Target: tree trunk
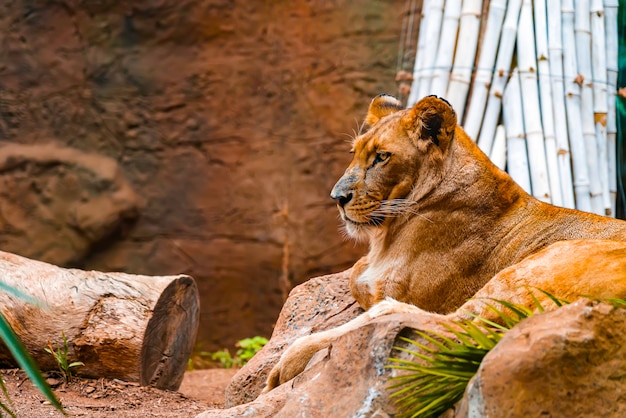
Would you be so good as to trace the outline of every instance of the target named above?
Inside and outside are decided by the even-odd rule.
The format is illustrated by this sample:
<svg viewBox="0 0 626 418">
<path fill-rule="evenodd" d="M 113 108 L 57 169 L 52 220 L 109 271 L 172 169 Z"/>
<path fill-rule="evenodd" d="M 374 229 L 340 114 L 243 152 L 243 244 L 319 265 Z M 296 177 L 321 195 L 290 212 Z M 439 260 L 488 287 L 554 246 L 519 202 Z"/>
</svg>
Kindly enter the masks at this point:
<svg viewBox="0 0 626 418">
<path fill-rule="evenodd" d="M 199 301 L 197 288 L 193 278 L 184 275 L 155 277 L 127 274 L 65 269 L 0 251 L 0 281 L 36 299 L 41 306 L 34 305 L 10 293 L 0 291 L 0 310 L 18 336 L 43 370 L 58 370 L 57 365 L 52 355 L 43 350 L 51 343 L 54 348 L 63 347 L 63 334 L 67 339 L 69 361 L 81 361 L 85 364 L 73 370 L 81 376 L 117 378 L 165 389 L 177 390 L 181 383 L 188 359 L 194 345 L 199 319 Z M 15 362 L 4 345 L 0 344 L 0 364 L 15 366 Z"/>
</svg>

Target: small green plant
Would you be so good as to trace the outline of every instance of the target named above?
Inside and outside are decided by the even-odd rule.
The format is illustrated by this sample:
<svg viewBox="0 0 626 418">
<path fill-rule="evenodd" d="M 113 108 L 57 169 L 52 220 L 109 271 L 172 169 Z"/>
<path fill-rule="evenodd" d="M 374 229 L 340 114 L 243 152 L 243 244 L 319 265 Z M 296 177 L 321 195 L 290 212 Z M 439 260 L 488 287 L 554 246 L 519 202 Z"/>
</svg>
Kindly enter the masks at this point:
<svg viewBox="0 0 626 418">
<path fill-rule="evenodd" d="M 0 340 L 4 343 L 19 366 L 33 383 L 55 408 L 62 412 L 65 415 L 63 408 L 49 386 L 44 379 L 39 368 L 32 357 L 28 352 L 7 321 L 4 316 L 0 314 Z M 11 417 L 16 418 L 15 413 L 11 409 L 12 406 L 7 389 L 1 377 L 0 378 L 0 388 L 4 395 L 6 402 L 0 400 L 0 418 L 5 411 Z M 31 297 L 0 281 L 0 290 L 10 293 L 17 297 L 35 305 L 41 305 Z"/>
<path fill-rule="evenodd" d="M 55 359 L 58 365 L 59 371 L 66 384 L 69 383 L 73 377 L 72 373 L 72 369 L 79 366 L 84 366 L 84 363 L 79 361 L 69 362 L 68 357 L 68 346 L 67 339 L 64 333 L 62 333 L 63 343 L 62 347 L 55 350 L 51 342 L 48 342 L 48 347 L 44 348 L 46 352 L 50 353 Z"/>
<path fill-rule="evenodd" d="M 458 321 L 451 325 L 443 324 L 450 333 L 449 337 L 440 333 L 415 331 L 422 342 L 410 338 L 400 337 L 402 341 L 418 348 L 414 350 L 402 347 L 394 347 L 398 350 L 414 356 L 415 360 L 407 360 L 391 357 L 390 362 L 394 363 L 387 367 L 409 372 L 392 378 L 393 383 L 389 388 L 395 392 L 391 395 L 400 411 L 399 417 L 426 417 L 439 416 L 462 398 L 469 380 L 475 375 L 484 357 L 501 339 L 506 332 L 524 319 L 533 315 L 535 311 L 543 313 L 544 307 L 534 295 L 535 310 L 501 300 L 492 300 L 503 307 L 501 309 L 489 303 L 486 307 L 499 317 L 501 324 L 494 322 L 473 314 L 474 320 Z M 569 303 L 539 289 L 558 307 Z M 617 301 L 611 300 L 615 306 Z"/>
<path fill-rule="evenodd" d="M 228 349 L 224 349 L 213 352 L 202 351 L 188 361 L 188 368 L 190 369 L 194 368 L 197 364 L 204 364 L 201 360 L 203 358 L 207 358 L 214 362 L 217 362 L 224 368 L 242 367 L 268 342 L 267 338 L 257 336 L 250 338 L 246 338 L 238 341 L 235 345 L 237 349 L 233 357 Z"/>
<path fill-rule="evenodd" d="M 255 336 L 255 337 L 243 339 L 238 341 L 235 345 L 238 347 L 235 358 L 239 359 L 242 366 L 245 364 L 258 352 L 268 343 L 268 339 L 260 336 Z"/>
<path fill-rule="evenodd" d="M 222 349 L 224 350 L 219 350 L 215 352 L 209 353 L 210 360 L 217 361 L 225 368 L 232 368 L 235 366 L 239 366 L 239 362 L 238 359 L 232 357 L 228 349 Z"/>
</svg>

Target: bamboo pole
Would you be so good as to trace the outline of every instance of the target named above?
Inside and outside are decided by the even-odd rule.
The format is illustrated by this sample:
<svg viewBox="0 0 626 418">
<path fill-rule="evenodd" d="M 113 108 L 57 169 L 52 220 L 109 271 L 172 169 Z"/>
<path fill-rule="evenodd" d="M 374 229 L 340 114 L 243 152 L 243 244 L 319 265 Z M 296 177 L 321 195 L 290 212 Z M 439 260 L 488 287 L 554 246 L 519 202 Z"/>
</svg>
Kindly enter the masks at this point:
<svg viewBox="0 0 626 418">
<path fill-rule="evenodd" d="M 424 65 L 425 56 L 421 51 L 425 48 L 428 41 L 426 34 L 426 30 L 423 30 L 428 23 L 428 15 L 423 12 L 428 8 L 428 3 L 432 0 L 424 0 L 422 3 L 422 13 L 420 13 L 420 22 L 418 26 L 418 35 L 417 46 L 412 75 L 413 79 L 408 99 L 407 100 L 407 106 L 410 107 L 419 100 L 418 93 L 418 84 L 420 75 Z"/>
<path fill-rule="evenodd" d="M 463 120 L 463 116 L 471 79 L 480 28 L 480 18 L 482 11 L 482 0 L 466 0 L 463 2 L 460 22 L 460 26 L 458 38 L 462 47 L 457 48 L 455 54 L 454 63 L 447 92 L 447 99 L 456 110 L 459 120 Z"/>
<path fill-rule="evenodd" d="M 506 0 L 491 0 L 489 4 L 489 12 L 486 25 L 475 75 L 471 89 L 472 94 L 463 126 L 467 134 L 472 138 L 477 140 L 483 118 L 498 48 L 507 3 Z"/>
<path fill-rule="evenodd" d="M 604 214 L 610 216 L 613 214 L 609 187 L 609 165 L 607 143 L 607 132 L 606 128 L 607 124 L 608 109 L 607 92 L 607 73 L 606 50 L 604 15 L 604 9 L 603 0 L 591 0 L 590 11 L 591 33 L 592 44 L 591 45 L 593 85 L 593 105 L 596 139 L 598 150 L 598 165 L 600 169 Z"/>
<path fill-rule="evenodd" d="M 521 0 L 509 0 L 503 26 L 494 72 L 491 83 L 489 94 L 478 141 L 478 145 L 482 150 L 488 154 L 491 150 L 500 113 L 503 92 L 509 76 L 512 58 L 515 46 L 519 14 L 521 6 Z"/>
<path fill-rule="evenodd" d="M 503 118 L 506 132 L 507 166 L 509 175 L 528 193 L 532 193 L 532 191 L 524 126 L 524 120 L 522 106 L 522 101 L 520 87 L 519 74 L 516 67 L 513 72 L 504 92 L 503 101 Z"/>
<path fill-rule="evenodd" d="M 423 66 L 417 80 L 417 91 L 414 99 L 416 101 L 431 93 L 430 86 L 440 38 L 442 18 L 444 4 L 444 0 L 429 0 L 423 4 L 429 6 L 425 13 L 428 17 L 427 24 L 421 29 L 426 31 L 426 41 L 420 52 L 424 57 L 422 62 Z"/>
<path fill-rule="evenodd" d="M 552 91 L 551 87 L 547 29 L 546 5 L 544 0 L 536 0 L 533 9 L 534 15 L 536 56 L 539 84 L 539 94 L 541 109 L 541 118 L 545 142 L 545 151 L 551 197 L 552 203 L 559 206 L 563 206 L 562 188 L 560 183 L 560 179 L 558 163 L 558 155 L 553 116 Z"/>
<path fill-rule="evenodd" d="M 581 89 L 581 114 L 582 128 L 585 146 L 590 184 L 591 201 L 592 211 L 597 214 L 604 214 L 604 208 L 602 196 L 602 188 L 600 170 L 602 169 L 598 165 L 598 145 L 596 141 L 596 135 L 593 108 L 593 99 L 591 61 L 591 50 L 590 11 L 589 0 L 577 0 L 575 8 L 575 29 L 576 51 L 578 73 L 582 82 Z"/>
<path fill-rule="evenodd" d="M 447 91 L 451 69 L 452 69 L 460 17 L 461 13 L 461 0 L 446 0 L 441 31 L 442 35 L 440 38 L 439 46 L 431 83 L 431 93 L 440 96 L 445 96 Z"/>
<path fill-rule="evenodd" d="M 576 205 L 577 209 L 590 212 L 592 208 L 591 204 L 590 185 L 586 156 L 586 152 L 581 120 L 581 103 L 580 86 L 577 82 L 577 62 L 574 29 L 574 13 L 573 0 L 562 0 L 562 30 L 564 83 L 568 128 L 572 157 Z"/>
<path fill-rule="evenodd" d="M 533 195 L 537 199 L 550 203 L 551 196 L 543 134 L 537 77 L 535 39 L 532 14 L 532 0 L 523 0 L 519 18 L 517 42 L 517 54 L 519 69 L 520 85 L 523 92 L 522 101 L 528 158 Z"/>
<path fill-rule="evenodd" d="M 618 0 L 604 0 L 605 17 L 606 47 L 606 56 L 608 92 L 607 97 L 607 156 L 609 171 L 609 184 L 612 212 L 615 217 L 616 211 L 617 181 L 616 128 L 616 122 L 615 93 L 617 89 L 618 65 L 618 9 L 619 5 Z"/>
<path fill-rule="evenodd" d="M 506 135 L 504 125 L 499 124 L 496 129 L 494 140 L 490 156 L 489 156 L 491 160 L 496 166 L 502 170 L 505 170 L 506 166 Z"/>
<path fill-rule="evenodd" d="M 574 187 L 573 189 L 571 159 L 565 103 L 565 97 L 563 81 L 563 56 L 561 14 L 561 0 L 546 0 L 548 8 L 548 41 L 549 63 L 551 78 L 552 101 L 554 116 L 554 125 L 557 148 L 557 161 L 563 201 L 563 206 L 569 208 L 575 208 Z"/>
</svg>

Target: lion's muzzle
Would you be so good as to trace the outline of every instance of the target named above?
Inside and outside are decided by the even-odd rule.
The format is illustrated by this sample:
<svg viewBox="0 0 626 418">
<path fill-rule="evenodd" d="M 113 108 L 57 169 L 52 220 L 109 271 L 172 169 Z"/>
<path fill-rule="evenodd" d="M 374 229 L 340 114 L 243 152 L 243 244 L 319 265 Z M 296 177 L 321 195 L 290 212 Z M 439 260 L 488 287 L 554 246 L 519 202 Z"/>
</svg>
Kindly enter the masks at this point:
<svg viewBox="0 0 626 418">
<path fill-rule="evenodd" d="M 356 177 L 352 175 L 345 175 L 340 178 L 333 188 L 331 192 L 330 197 L 342 208 L 351 201 L 354 195 L 352 189 L 356 179 Z"/>
</svg>

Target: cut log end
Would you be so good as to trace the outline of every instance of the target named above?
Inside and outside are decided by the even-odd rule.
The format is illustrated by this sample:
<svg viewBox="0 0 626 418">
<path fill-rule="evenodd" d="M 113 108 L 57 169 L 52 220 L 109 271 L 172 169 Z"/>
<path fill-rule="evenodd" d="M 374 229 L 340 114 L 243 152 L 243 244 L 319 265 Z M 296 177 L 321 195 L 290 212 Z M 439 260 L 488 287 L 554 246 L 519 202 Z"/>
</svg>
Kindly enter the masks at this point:
<svg viewBox="0 0 626 418">
<path fill-rule="evenodd" d="M 143 340 L 141 352 L 140 381 L 142 385 L 156 387 L 162 389 L 177 390 L 181 384 L 188 359 L 194 346 L 199 320 L 199 296 L 197 287 L 192 277 L 182 276 L 170 283 L 162 293 L 153 310 L 153 314 L 147 325 Z"/>
<path fill-rule="evenodd" d="M 104 377 L 136 382 L 165 389 L 178 389 L 195 341 L 199 319 L 199 298 L 197 286 L 192 278 L 186 275 L 170 276 L 151 276 L 66 269 L 0 251 L 0 281 L 46 305 L 40 307 L 6 292 L 0 292 L 0 312 L 43 371 L 56 370 L 58 366 L 53 356 L 43 350 L 50 345 L 55 349 L 67 345 L 69 361 L 79 361 L 85 364 L 74 371 L 79 375 L 98 378 Z M 15 361 L 6 347 L 0 343 L 0 365 L 15 366 Z"/>
</svg>

